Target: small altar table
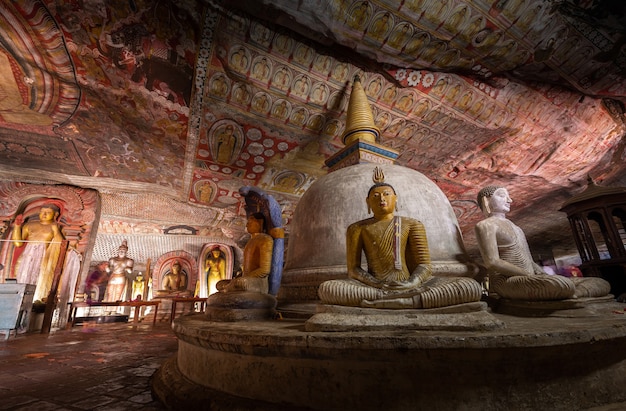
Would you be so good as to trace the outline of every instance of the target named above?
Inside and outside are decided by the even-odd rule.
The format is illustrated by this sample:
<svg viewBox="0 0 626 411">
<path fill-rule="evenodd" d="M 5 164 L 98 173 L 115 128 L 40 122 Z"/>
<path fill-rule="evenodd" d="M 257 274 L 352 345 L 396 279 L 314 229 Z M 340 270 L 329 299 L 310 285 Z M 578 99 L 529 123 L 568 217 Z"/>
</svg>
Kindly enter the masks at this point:
<svg viewBox="0 0 626 411">
<path fill-rule="evenodd" d="M 108 302 L 90 302 L 76 301 L 70 302 L 70 317 L 68 320 L 68 324 L 72 327 L 74 326 L 76 319 L 76 312 L 78 308 L 87 307 L 134 307 L 133 323 L 136 324 L 139 319 L 139 314 L 142 307 L 151 306 L 155 307 L 153 322 L 155 326 L 160 302 L 161 301 L 155 300 L 150 301 L 130 301 Z"/>
<path fill-rule="evenodd" d="M 207 298 L 193 297 L 188 298 L 171 298 L 172 304 L 171 309 L 170 324 L 175 319 L 176 313 L 176 307 L 177 303 L 193 303 L 200 302 L 200 311 L 203 312 L 206 306 Z"/>
</svg>

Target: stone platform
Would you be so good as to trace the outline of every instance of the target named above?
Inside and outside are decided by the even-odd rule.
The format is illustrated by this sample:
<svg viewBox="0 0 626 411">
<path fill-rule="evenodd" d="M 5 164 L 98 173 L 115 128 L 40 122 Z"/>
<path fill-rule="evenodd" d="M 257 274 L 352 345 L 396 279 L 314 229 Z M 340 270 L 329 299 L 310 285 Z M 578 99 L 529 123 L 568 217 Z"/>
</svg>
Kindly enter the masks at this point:
<svg viewBox="0 0 626 411">
<path fill-rule="evenodd" d="M 179 341 L 178 353 L 163 364 L 153 377 L 153 394 L 169 408 L 208 410 L 455 410 L 581 410 L 626 400 L 626 304 L 611 302 L 587 307 L 585 315 L 577 317 L 522 317 L 492 313 L 505 326 L 496 329 L 467 331 L 419 330 L 398 330 L 321 332 L 306 331 L 304 318 L 266 321 L 226 322 L 209 321 L 203 314 L 181 317 L 174 321 L 173 329 Z"/>
<path fill-rule="evenodd" d="M 497 320 L 488 310 L 486 302 L 473 302 L 446 307 L 429 309 L 398 309 L 388 310 L 319 304 L 314 315 L 305 322 L 305 331 L 396 331 L 400 329 L 405 330 L 475 331 L 482 330 L 491 330 L 505 326 L 504 322 Z"/>
</svg>

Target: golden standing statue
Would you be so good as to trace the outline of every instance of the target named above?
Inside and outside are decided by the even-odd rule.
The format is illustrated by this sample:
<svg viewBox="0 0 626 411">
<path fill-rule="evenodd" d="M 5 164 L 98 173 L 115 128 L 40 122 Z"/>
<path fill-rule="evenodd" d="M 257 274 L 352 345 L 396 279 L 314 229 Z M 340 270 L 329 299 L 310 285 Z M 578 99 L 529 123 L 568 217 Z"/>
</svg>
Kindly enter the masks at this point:
<svg viewBox="0 0 626 411">
<path fill-rule="evenodd" d="M 131 296 L 134 301 L 142 300 L 143 298 L 145 281 L 143 276 L 140 272 L 133 280 L 132 285 L 132 289 Z"/>
<path fill-rule="evenodd" d="M 16 247 L 26 246 L 16 265 L 16 274 L 18 283 L 36 284 L 34 300 L 44 300 L 49 294 L 52 284 L 54 273 L 60 253 L 61 243 L 64 239 L 63 233 L 57 222 L 60 212 L 60 208 L 53 204 L 43 204 L 39 212 L 39 220 L 24 222 L 24 217 L 21 213 L 15 217 L 12 239 Z"/>
<path fill-rule="evenodd" d="M 222 254 L 221 249 L 217 246 L 212 248 L 206 259 L 205 266 L 205 270 L 207 277 L 208 291 L 209 295 L 217 292 L 216 284 L 220 281 L 226 279 L 226 261 Z"/>
</svg>

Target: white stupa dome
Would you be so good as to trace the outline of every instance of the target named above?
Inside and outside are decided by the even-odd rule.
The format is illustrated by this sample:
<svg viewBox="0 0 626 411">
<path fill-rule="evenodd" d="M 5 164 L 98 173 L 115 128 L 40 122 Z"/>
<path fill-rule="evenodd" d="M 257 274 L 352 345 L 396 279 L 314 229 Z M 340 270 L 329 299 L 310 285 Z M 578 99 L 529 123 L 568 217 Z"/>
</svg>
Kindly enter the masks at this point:
<svg viewBox="0 0 626 411">
<path fill-rule="evenodd" d="M 393 186 L 398 198 L 396 215 L 415 218 L 423 223 L 426 229 L 434 275 L 467 276 L 473 277 L 477 272 L 476 266 L 468 257 L 463 244 L 461 232 L 450 202 L 438 186 L 420 172 L 402 166 L 366 163 L 346 167 L 332 172 L 318 179 L 306 192 L 297 205 L 290 227 L 285 267 L 281 287 L 283 297 L 289 300 L 298 299 L 314 299 L 313 290 L 304 291 L 308 287 L 315 287 L 327 279 L 346 277 L 346 230 L 350 224 L 369 217 L 367 209 L 366 199 L 369 188 L 373 185 L 372 177 L 373 169 L 377 166 L 383 169 L 386 182 Z"/>
</svg>

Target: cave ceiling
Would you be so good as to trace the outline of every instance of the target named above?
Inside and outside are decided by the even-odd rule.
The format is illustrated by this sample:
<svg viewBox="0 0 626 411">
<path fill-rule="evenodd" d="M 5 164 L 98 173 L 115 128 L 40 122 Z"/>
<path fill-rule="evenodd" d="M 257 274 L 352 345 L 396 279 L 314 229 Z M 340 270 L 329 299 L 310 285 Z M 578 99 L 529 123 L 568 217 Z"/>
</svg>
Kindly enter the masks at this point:
<svg viewBox="0 0 626 411">
<path fill-rule="evenodd" d="M 479 189 L 492 183 L 508 187 L 514 201 L 511 216 L 538 246 L 573 246 L 562 203 L 585 188 L 588 175 L 601 185 L 626 185 L 624 107 L 626 100 L 626 3 L 617 0 L 383 1 L 185 1 L 94 0 L 74 1 L 27 0 L 0 4 L 0 176 L 82 185 L 108 192 L 146 193 L 171 197 L 213 217 L 197 224 L 220 227 L 234 239 L 243 232 L 243 210 L 237 189 L 253 184 L 272 194 L 282 207 L 287 227 L 300 197 L 315 180 L 328 172 L 324 160 L 341 149 L 352 79 L 358 74 L 381 132 L 380 143 L 401 152 L 397 163 L 425 174 L 441 188 L 453 205 L 468 248 L 473 246 L 473 226 L 481 217 L 474 200 Z M 172 213 L 170 224 L 181 223 Z"/>
</svg>

